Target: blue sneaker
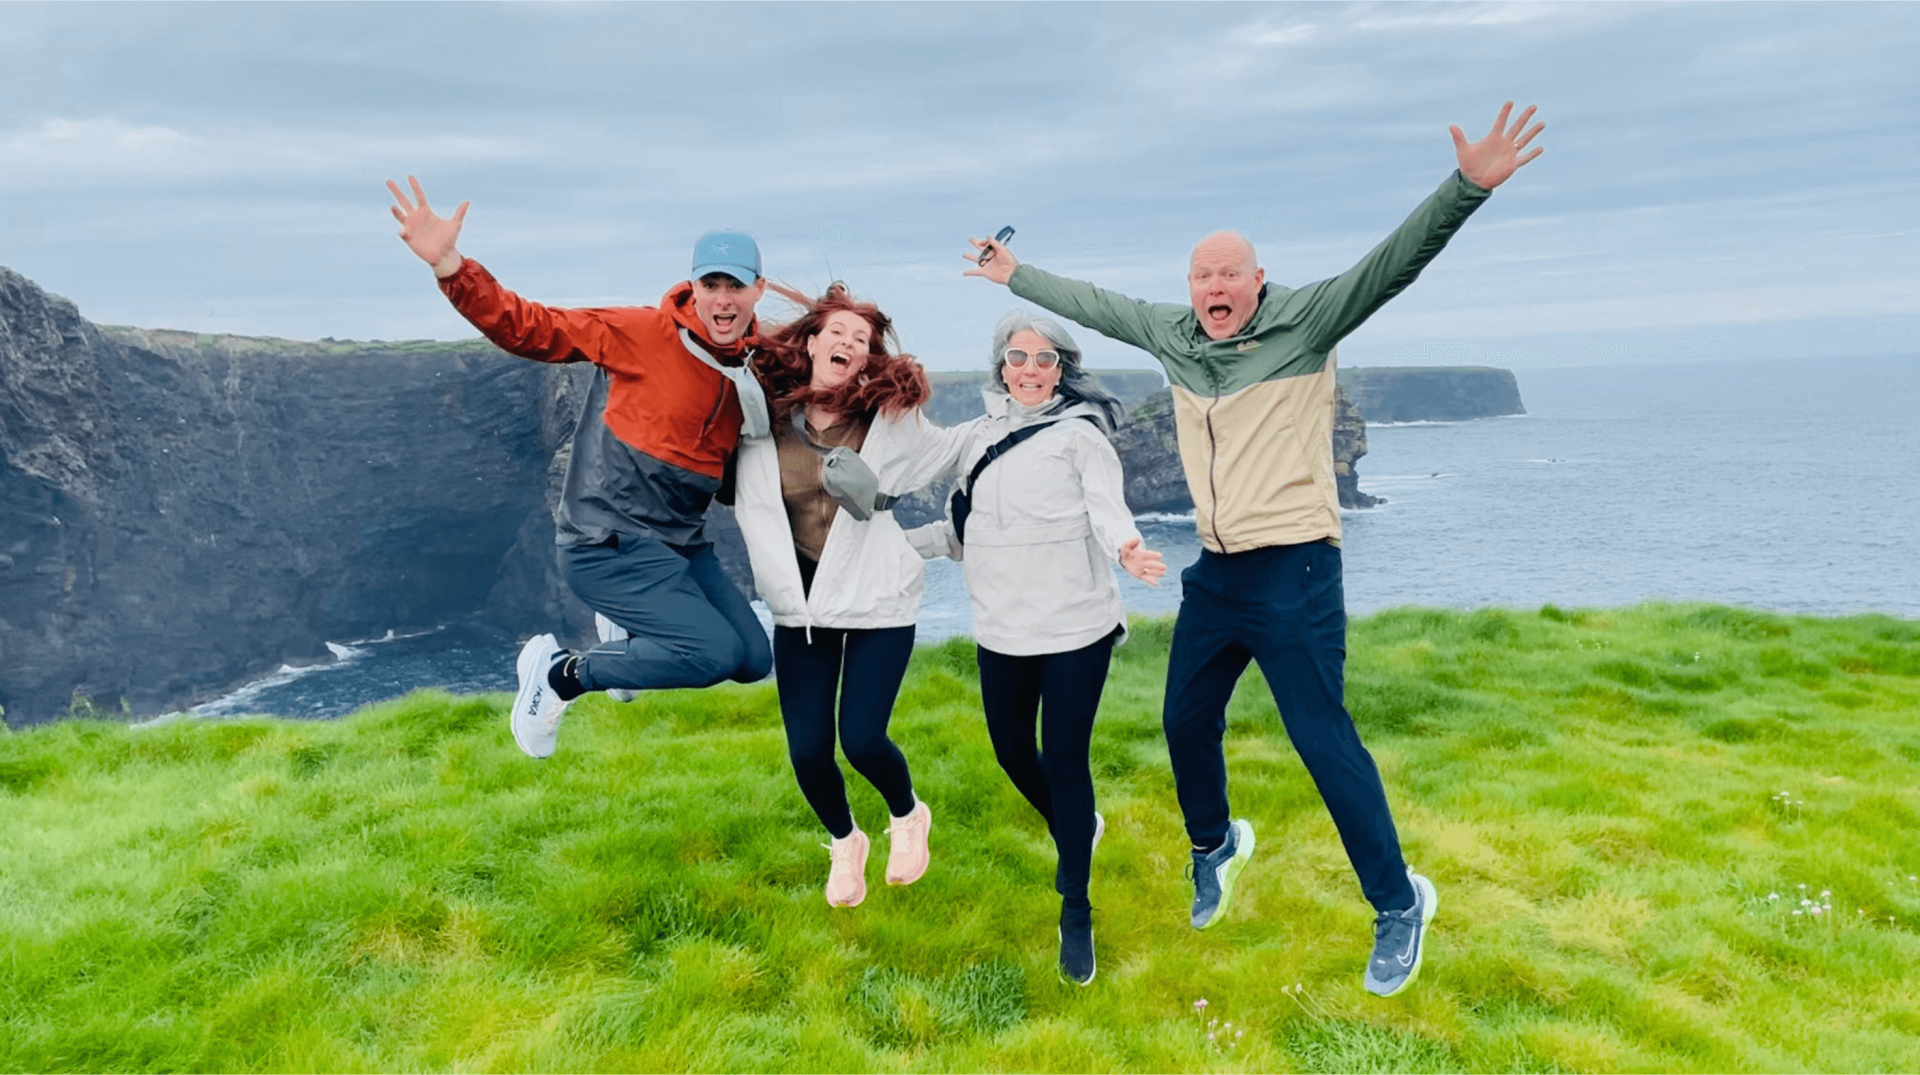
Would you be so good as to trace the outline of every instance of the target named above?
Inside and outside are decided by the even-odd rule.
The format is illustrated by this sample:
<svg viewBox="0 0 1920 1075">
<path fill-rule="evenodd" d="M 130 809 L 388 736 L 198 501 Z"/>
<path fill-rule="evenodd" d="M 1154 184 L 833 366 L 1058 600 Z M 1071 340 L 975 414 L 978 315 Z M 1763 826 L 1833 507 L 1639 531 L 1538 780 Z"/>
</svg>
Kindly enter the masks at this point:
<svg viewBox="0 0 1920 1075">
<path fill-rule="evenodd" d="M 1192 877 L 1195 891 L 1191 919 L 1194 929 L 1205 929 L 1219 921 L 1228 907 L 1235 882 L 1250 861 L 1255 847 L 1255 837 L 1250 823 L 1243 819 L 1236 819 L 1229 826 L 1225 843 L 1210 853 L 1193 852 Z"/>
<path fill-rule="evenodd" d="M 1437 911 L 1438 901 L 1437 892 L 1431 881 L 1408 868 L 1408 875 L 1416 895 L 1415 905 L 1408 910 L 1378 914 L 1375 923 L 1375 943 L 1364 981 L 1366 991 L 1382 997 L 1395 996 L 1412 984 L 1419 974 L 1423 960 L 1425 931 Z"/>
</svg>

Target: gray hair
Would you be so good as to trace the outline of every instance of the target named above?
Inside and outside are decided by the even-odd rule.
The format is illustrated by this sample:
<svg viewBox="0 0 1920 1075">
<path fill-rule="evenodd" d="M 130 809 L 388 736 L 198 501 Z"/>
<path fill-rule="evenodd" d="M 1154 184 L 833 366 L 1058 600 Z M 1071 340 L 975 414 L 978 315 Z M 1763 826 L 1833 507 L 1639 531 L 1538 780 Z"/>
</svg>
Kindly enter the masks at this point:
<svg viewBox="0 0 1920 1075">
<path fill-rule="evenodd" d="M 1022 331 L 1033 331 L 1047 341 L 1061 356 L 1059 367 L 1061 375 L 1055 396 L 1067 407 L 1075 403 L 1087 403 L 1097 411 L 1106 431 L 1111 433 L 1120 423 L 1125 409 L 1119 400 L 1099 386 L 1095 378 L 1084 369 L 1081 351 L 1065 328 L 1053 319 L 1015 309 L 1004 316 L 994 330 L 990 358 L 992 375 L 988 384 L 990 390 L 1006 393 L 1004 353 L 1012 336 Z"/>
</svg>

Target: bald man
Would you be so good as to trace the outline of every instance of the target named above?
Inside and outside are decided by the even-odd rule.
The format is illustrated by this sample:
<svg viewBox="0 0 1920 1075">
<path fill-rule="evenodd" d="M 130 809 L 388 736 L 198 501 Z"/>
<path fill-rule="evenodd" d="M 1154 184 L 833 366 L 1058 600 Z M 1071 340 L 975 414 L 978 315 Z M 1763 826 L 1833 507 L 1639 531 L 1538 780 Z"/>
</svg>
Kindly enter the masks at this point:
<svg viewBox="0 0 1920 1075">
<path fill-rule="evenodd" d="M 975 239 L 972 274 L 1006 285 L 1018 296 L 1160 359 L 1171 381 L 1180 450 L 1203 547 L 1199 560 L 1182 574 L 1183 596 L 1172 640 L 1162 719 L 1193 856 L 1193 926 L 1202 930 L 1221 920 L 1256 842 L 1250 822 L 1230 817 L 1223 747 L 1226 704 L 1247 664 L 1258 661 L 1292 741 L 1328 807 L 1366 897 L 1376 910 L 1374 947 L 1363 982 L 1368 992 L 1391 997 L 1411 985 L 1423 964 L 1425 930 L 1439 903 L 1432 882 L 1407 867 L 1379 773 L 1344 706 L 1345 617 L 1337 494 L 1331 452 L 1336 344 L 1414 280 L 1489 193 L 1542 151 L 1526 147 L 1543 128 L 1530 106 L 1509 127 L 1509 101 L 1484 139 L 1471 144 L 1452 126 L 1458 169 L 1385 241 L 1342 275 L 1295 290 L 1268 285 L 1251 242 L 1233 231 L 1213 232 L 1194 246 L 1189 265 L 1190 305 L 1150 304 L 1023 265 L 998 241 Z"/>
</svg>

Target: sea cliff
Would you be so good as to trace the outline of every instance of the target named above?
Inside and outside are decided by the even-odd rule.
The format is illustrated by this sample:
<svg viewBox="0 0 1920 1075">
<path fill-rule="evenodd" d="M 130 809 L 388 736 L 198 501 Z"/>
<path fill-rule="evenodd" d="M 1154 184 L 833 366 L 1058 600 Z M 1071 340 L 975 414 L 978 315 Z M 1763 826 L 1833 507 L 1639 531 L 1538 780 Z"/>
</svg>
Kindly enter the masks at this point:
<svg viewBox="0 0 1920 1075">
<path fill-rule="evenodd" d="M 1442 367 L 1342 367 L 1337 372 L 1338 383 L 1369 422 L 1455 421 L 1525 414 L 1515 377 L 1511 370 L 1476 366 Z"/>
<path fill-rule="evenodd" d="M 590 638 L 591 615 L 563 584 L 551 517 L 591 368 L 512 361 L 485 342 L 308 342 L 94 325 L 71 303 L 0 267 L 0 706 L 9 725 L 106 712 L 148 715 L 208 700 L 281 665 L 329 661 L 326 645 L 478 619 L 522 635 L 549 629 L 574 642 Z M 1190 511 L 1167 392 L 1157 371 L 1098 371 L 1097 376 L 1133 410 L 1114 438 L 1127 473 L 1127 500 L 1136 511 Z M 982 373 L 938 373 L 929 413 L 947 424 L 980 414 Z M 1334 444 L 1343 504 L 1369 503 L 1354 485 L 1353 464 L 1365 451 L 1365 426 L 1344 402 Z M 730 511 L 716 506 L 709 530 L 735 582 L 751 586 L 743 545 Z M 906 500 L 896 514 L 909 527 L 938 517 L 945 505 L 944 486 Z"/>
</svg>

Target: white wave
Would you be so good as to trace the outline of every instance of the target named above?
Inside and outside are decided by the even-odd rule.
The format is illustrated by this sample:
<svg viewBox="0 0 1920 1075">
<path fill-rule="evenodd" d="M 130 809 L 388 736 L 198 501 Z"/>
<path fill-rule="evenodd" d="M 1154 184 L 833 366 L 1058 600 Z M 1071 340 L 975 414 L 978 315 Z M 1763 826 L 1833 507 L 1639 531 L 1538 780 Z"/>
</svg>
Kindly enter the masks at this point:
<svg viewBox="0 0 1920 1075">
<path fill-rule="evenodd" d="M 247 706 L 264 692 L 330 666 L 324 665 L 310 665 L 297 667 L 283 664 L 277 671 L 261 679 L 249 683 L 229 694 L 213 701 L 196 706 L 187 711 L 189 715 L 203 717 L 233 715 L 248 712 Z"/>
<path fill-rule="evenodd" d="M 325 645 L 335 658 L 337 663 L 344 663 L 357 657 L 364 656 L 367 651 L 363 648 L 357 648 L 353 646 L 332 642 L 326 642 Z"/>
<path fill-rule="evenodd" d="M 1197 521 L 1196 513 L 1191 511 L 1186 513 L 1163 512 L 1147 512 L 1138 514 L 1134 517 L 1136 522 L 1177 523 L 1192 523 Z"/>
<path fill-rule="evenodd" d="M 1366 419 L 1365 423 L 1369 428 L 1382 427 L 1448 426 L 1473 422 L 1504 419 L 1524 419 L 1532 416 L 1528 414 L 1509 414 L 1450 420 L 1415 420 L 1402 422 Z"/>
</svg>

